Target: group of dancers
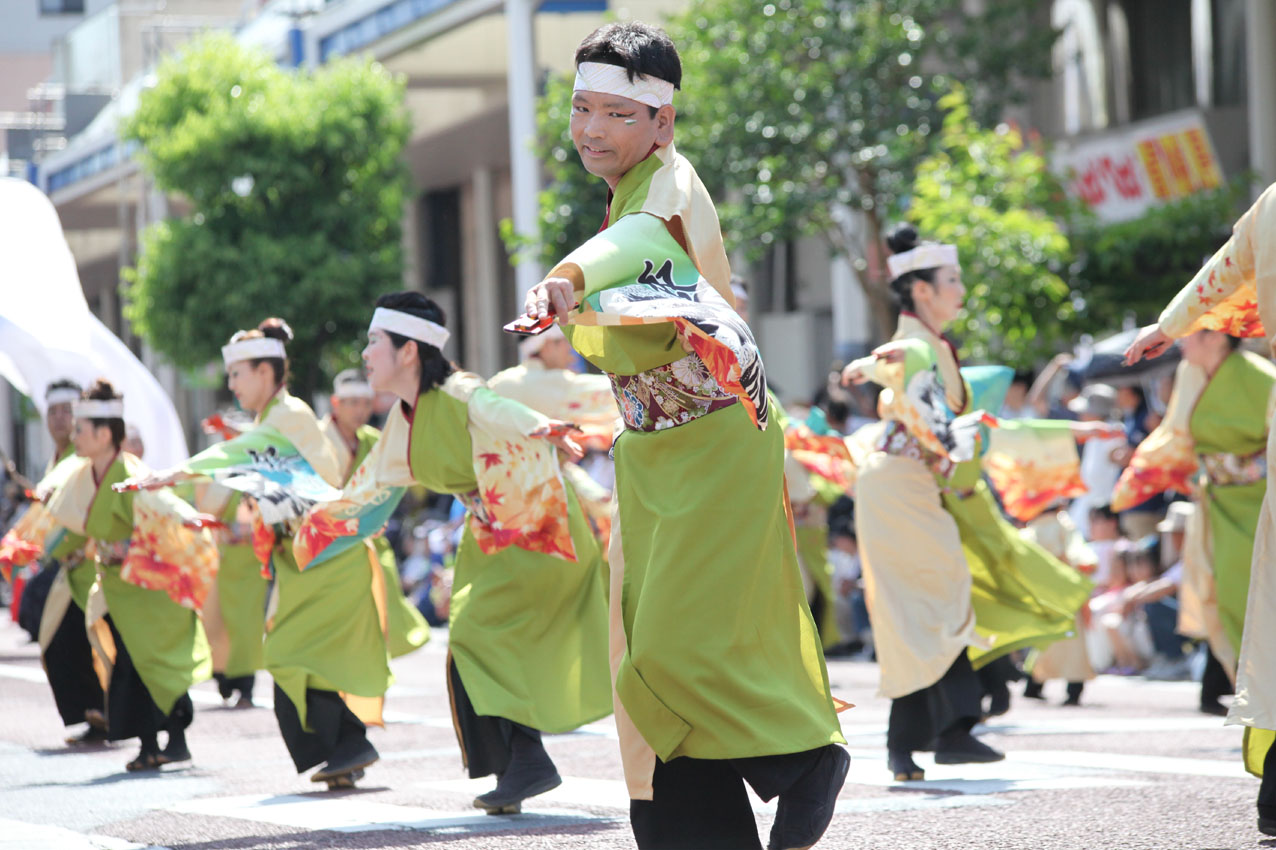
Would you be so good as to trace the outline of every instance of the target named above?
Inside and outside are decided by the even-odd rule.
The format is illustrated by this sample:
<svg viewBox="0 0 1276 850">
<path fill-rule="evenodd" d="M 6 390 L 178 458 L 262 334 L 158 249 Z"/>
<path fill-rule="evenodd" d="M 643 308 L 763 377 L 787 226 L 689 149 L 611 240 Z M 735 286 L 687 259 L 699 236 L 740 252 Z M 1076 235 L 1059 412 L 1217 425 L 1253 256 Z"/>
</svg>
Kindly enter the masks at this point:
<svg viewBox="0 0 1276 850">
<path fill-rule="evenodd" d="M 387 293 L 371 305 L 363 371 L 339 374 L 325 420 L 287 390 L 289 325 L 277 318 L 234 334 L 222 350 L 230 390 L 253 423 L 171 470 L 150 470 L 124 447 L 125 402 L 108 381 L 48 388 L 49 421 L 75 425 L 36 491 L 40 500 L 0 543 L 0 560 L 61 564 L 41 620 L 40 649 L 65 724 L 89 723 L 81 739 L 141 740 L 131 771 L 189 759 L 190 687 L 215 675 L 223 697 L 251 705 L 254 670 L 271 674 L 278 729 L 297 770 L 333 788 L 351 787 L 378 758 L 366 725 L 380 723 L 392 658 L 424 645 L 429 628 L 401 593 L 393 554 L 379 532 L 408 486 L 458 497 L 470 509 L 455 561 L 446 680 L 462 761 L 470 776 L 497 779 L 473 804 L 492 814 L 512 813 L 562 782 L 541 735 L 567 731 L 614 713 L 635 839 L 644 848 L 762 848 L 746 787 L 778 804 L 767 850 L 813 847 L 827 829 L 850 764 L 825 666 L 820 630 L 811 612 L 813 567 L 800 552 L 794 521 L 805 474 L 853 493 L 883 695 L 891 699 L 887 767 L 900 782 L 924 778 L 912 754 L 933 749 L 937 763 L 993 762 L 1004 756 L 971 734 L 981 714 L 977 670 L 1019 650 L 1071 638 L 1090 582 L 1005 521 L 982 474 L 987 471 L 1007 507 L 1027 498 L 1038 515 L 1050 503 L 1015 480 L 1014 464 L 988 470 L 986 444 L 1063 445 L 1110 434 L 1110 425 L 1043 421 L 1002 427 L 987 412 L 1008 369 L 963 369 L 943 330 L 965 303 L 956 250 L 901 227 L 890 239 L 889 277 L 903 311 L 893 341 L 846 367 L 842 380 L 882 384 L 882 421 L 849 441 L 790 425 L 767 383 L 761 355 L 737 304 L 715 207 L 692 165 L 674 149 L 674 93 L 682 84 L 678 51 L 660 29 L 633 23 L 604 25 L 578 46 L 570 131 L 585 168 L 610 188 L 603 226 L 526 294 L 525 314 L 506 329 L 526 335 L 527 363 L 486 382 L 442 355 L 450 334 L 444 310 L 420 292 Z M 1224 330 L 1261 331 L 1253 310 L 1275 312 L 1276 258 L 1253 232 L 1274 214 L 1270 190 L 1201 278 L 1131 350 L 1132 360 L 1226 314 Z M 1263 603 L 1276 603 L 1271 573 L 1256 567 L 1249 590 L 1234 720 L 1250 725 L 1248 762 L 1262 772 L 1276 724 Z M 590 405 L 562 403 L 583 396 L 601 401 L 603 429 L 616 419 L 615 488 L 609 499 L 572 464 L 599 435 L 582 426 Z M 1262 829 L 1276 829 L 1276 780 L 1265 779 L 1259 805 Z M 395 397 L 380 434 L 366 425 L 376 393 Z M 1264 502 L 1254 563 L 1261 564 L 1276 518 Z M 606 377 L 565 372 L 571 347 Z M 254 488 L 242 483 L 264 467 L 288 472 Z"/>
</svg>

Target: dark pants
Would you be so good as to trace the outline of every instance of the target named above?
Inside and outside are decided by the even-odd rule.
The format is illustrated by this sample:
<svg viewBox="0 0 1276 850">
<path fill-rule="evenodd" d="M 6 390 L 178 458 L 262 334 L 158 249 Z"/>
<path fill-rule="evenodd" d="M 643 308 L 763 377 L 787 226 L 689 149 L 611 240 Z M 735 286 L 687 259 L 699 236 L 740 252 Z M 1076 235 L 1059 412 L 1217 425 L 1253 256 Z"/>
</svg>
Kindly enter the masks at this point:
<svg viewBox="0 0 1276 850">
<path fill-rule="evenodd" d="M 653 797 L 652 801 L 632 800 L 630 820 L 639 850 L 761 850 L 754 814 L 745 786 L 746 781 L 763 800 L 770 800 L 787 791 L 816 764 L 825 747 L 799 753 L 725 760 L 709 760 L 680 757 L 667 762 L 657 759 L 653 779 Z"/>
<path fill-rule="evenodd" d="M 92 649 L 87 637 L 84 612 L 73 600 L 68 606 L 60 624 L 43 656 L 43 661 L 58 711 L 65 725 L 85 722 L 85 712 L 89 710 L 105 712 L 105 696 L 94 667 Z"/>
<path fill-rule="evenodd" d="M 992 698 L 994 704 L 1001 702 L 1008 704 L 1010 699 L 1009 683 L 1022 678 L 1022 674 L 1015 665 L 1014 661 L 1008 656 L 1001 656 L 975 672 L 983 694 Z"/>
<path fill-rule="evenodd" d="M 1200 698 L 1201 705 L 1207 707 L 1218 703 L 1222 696 L 1234 694 L 1234 688 L 1226 670 L 1206 644 L 1206 662 L 1202 676 Z"/>
<path fill-rule="evenodd" d="M 1144 610 L 1154 648 L 1158 654 L 1170 660 L 1178 660 L 1184 656 L 1183 648 L 1184 638 L 1176 632 L 1178 617 L 1178 600 L 1168 597 L 1145 605 Z"/>
<path fill-rule="evenodd" d="M 242 697 L 251 701 L 255 679 L 253 674 L 236 677 L 228 677 L 221 673 L 213 673 L 218 687 L 219 693 L 224 700 L 230 699 L 236 691 L 240 692 Z"/>
<path fill-rule="evenodd" d="M 504 774 L 510 763 L 515 736 L 523 736 L 544 753 L 540 731 L 501 717 L 480 715 L 476 713 L 454 661 L 448 656 L 448 684 L 454 724 L 464 764 L 471 778 L 479 778 L 494 774 L 498 776 Z"/>
<path fill-rule="evenodd" d="M 1268 750 L 1264 760 L 1263 775 L 1258 796 L 1257 805 L 1259 816 L 1265 819 L 1276 820 L 1276 744 Z"/>
<path fill-rule="evenodd" d="M 158 731 L 165 731 L 172 735 L 182 736 L 193 720 L 193 704 L 188 694 L 183 694 L 175 703 L 169 714 L 165 715 L 155 702 L 133 663 L 124 641 L 108 615 L 106 619 L 116 648 L 116 655 L 106 697 L 107 732 L 109 740 L 123 740 L 136 737 L 140 739 L 144 750 L 156 752 Z"/>
<path fill-rule="evenodd" d="M 942 678 L 931 686 L 892 700 L 888 724 L 887 741 L 888 750 L 906 752 L 932 749 L 938 736 L 951 731 L 969 731 L 979 719 L 981 712 L 981 689 L 979 681 L 970 663 L 967 653 L 963 648 Z"/>
<path fill-rule="evenodd" d="M 298 773 L 323 763 L 355 756 L 368 744 L 365 724 L 350 710 L 337 692 L 308 688 L 306 694 L 307 723 L 312 731 L 306 730 L 302 725 L 298 711 L 288 695 L 276 684 L 274 690 L 275 713 L 280 731 Z"/>
</svg>

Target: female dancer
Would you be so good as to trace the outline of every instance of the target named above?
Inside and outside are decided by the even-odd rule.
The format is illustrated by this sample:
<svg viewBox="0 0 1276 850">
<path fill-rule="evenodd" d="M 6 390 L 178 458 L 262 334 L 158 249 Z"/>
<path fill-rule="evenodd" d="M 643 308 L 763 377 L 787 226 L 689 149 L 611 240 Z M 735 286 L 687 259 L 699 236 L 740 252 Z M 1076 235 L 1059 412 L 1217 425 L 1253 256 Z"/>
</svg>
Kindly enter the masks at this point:
<svg viewBox="0 0 1276 850">
<path fill-rule="evenodd" d="M 1000 761 L 1004 755 L 973 737 L 971 730 L 981 715 L 981 692 L 971 656 L 983 665 L 1020 647 L 1045 645 L 1071 633 L 1076 612 L 1089 596 L 1090 583 L 1020 536 L 1002 517 L 982 480 L 979 461 L 973 455 L 974 432 L 947 420 L 975 409 L 954 348 L 941 331 L 963 308 L 965 294 L 955 247 L 919 242 L 916 230 L 905 224 L 889 238 L 891 286 L 903 309 L 893 342 L 845 368 L 844 382 L 874 380 L 892 390 L 883 394 L 883 429 L 875 451 L 860 465 L 856 485 L 856 520 L 869 609 L 881 671 L 880 693 L 893 699 L 888 728 L 888 766 L 898 781 L 924 779 L 924 771 L 911 759 L 914 751 L 934 748 L 936 764 Z M 909 369 L 916 376 L 905 385 L 902 379 L 905 361 L 931 364 L 929 369 Z M 1086 424 L 1074 428 L 1081 439 L 1105 428 Z M 916 399 L 930 401 L 932 415 L 917 415 Z"/>
<path fill-rule="evenodd" d="M 154 769 L 166 763 L 190 760 L 184 732 L 194 717 L 188 688 L 211 675 L 209 647 L 197 614 L 217 569 L 217 552 L 209 534 L 186 526 L 199 523 L 195 511 L 171 493 L 119 493 L 111 488 L 128 477 L 148 473 L 139 460 L 119 449 L 124 438 L 123 399 L 106 380 L 98 380 L 75 406 L 75 454 L 84 459 L 49 502 L 48 512 L 70 533 L 85 542 L 94 555 L 97 577 L 86 604 L 89 639 L 105 677 L 107 736 L 110 740 L 141 739 L 140 753 L 126 767 L 131 771 Z M 161 728 L 169 734 L 163 751 L 157 741 Z"/>
<path fill-rule="evenodd" d="M 366 723 L 381 724 L 381 701 L 390 679 L 382 614 L 385 597 L 381 571 L 369 544 L 362 540 L 331 561 L 301 572 L 293 553 L 291 505 L 300 501 L 295 493 L 256 492 L 258 518 L 254 521 L 253 546 L 274 579 L 264 646 L 264 665 L 275 680 L 275 711 L 281 734 L 299 773 L 327 762 L 310 780 L 348 788 L 379 755 L 366 736 Z M 250 471 L 256 463 L 277 467 L 297 456 L 329 487 L 320 489 L 335 496 L 342 477 L 338 462 L 310 406 L 288 393 L 286 346 L 293 336 L 290 327 L 281 319 L 266 319 L 257 329 L 237 332 L 222 350 L 230 388 L 242 408 L 255 413 L 254 428 L 189 459 L 183 466 L 130 484 L 144 488 L 201 475 L 223 478 L 226 470 Z"/>
<path fill-rule="evenodd" d="M 378 298 L 363 356 L 372 389 L 398 395 L 381 438 L 345 490 L 349 503 L 388 488 L 421 485 L 435 492 L 454 494 L 468 503 L 472 514 L 458 551 L 450 612 L 448 679 L 455 729 L 471 778 L 497 774 L 497 788 L 476 798 L 474 805 L 493 814 L 519 812 L 522 800 L 557 787 L 561 780 L 541 741 L 541 732 L 565 732 L 611 712 L 606 649 L 606 615 L 597 545 L 571 489 L 560 482 L 555 445 L 579 457 L 579 446 L 553 428 L 560 424 L 488 390 L 477 376 L 456 370 L 439 351 L 449 337 L 442 309 L 420 293 L 404 292 Z M 338 526 L 323 514 L 341 514 L 336 504 L 314 510 L 298 537 Z"/>
</svg>

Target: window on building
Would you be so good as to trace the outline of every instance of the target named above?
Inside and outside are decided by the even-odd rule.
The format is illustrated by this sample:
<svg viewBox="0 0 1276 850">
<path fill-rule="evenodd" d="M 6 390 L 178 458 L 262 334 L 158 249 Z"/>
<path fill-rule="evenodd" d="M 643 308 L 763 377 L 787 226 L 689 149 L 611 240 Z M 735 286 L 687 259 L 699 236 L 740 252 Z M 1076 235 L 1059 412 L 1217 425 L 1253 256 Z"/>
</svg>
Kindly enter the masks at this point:
<svg viewBox="0 0 1276 850">
<path fill-rule="evenodd" d="M 1247 96 L 1246 82 L 1247 78 L 1246 23 L 1245 0 L 1212 0 L 1212 36 L 1213 106 L 1232 106 L 1245 104 Z"/>
<path fill-rule="evenodd" d="M 39 10 L 41 15 L 56 15 L 85 14 L 85 0 L 39 0 Z"/>
<path fill-rule="evenodd" d="M 1052 24 L 1061 33 L 1054 47 L 1054 65 L 1056 77 L 1061 87 L 1063 129 L 1066 134 L 1072 135 L 1106 126 L 1108 119 L 1105 95 L 1105 59 L 1096 10 L 1091 0 L 1056 0 L 1052 10 Z"/>
<path fill-rule="evenodd" d="M 1191 0 L 1118 0 L 1127 25 L 1125 44 L 1113 44 L 1117 52 L 1125 51 L 1128 58 L 1131 119 L 1137 120 L 1193 106 L 1196 102 L 1193 68 L 1193 50 Z"/>
</svg>

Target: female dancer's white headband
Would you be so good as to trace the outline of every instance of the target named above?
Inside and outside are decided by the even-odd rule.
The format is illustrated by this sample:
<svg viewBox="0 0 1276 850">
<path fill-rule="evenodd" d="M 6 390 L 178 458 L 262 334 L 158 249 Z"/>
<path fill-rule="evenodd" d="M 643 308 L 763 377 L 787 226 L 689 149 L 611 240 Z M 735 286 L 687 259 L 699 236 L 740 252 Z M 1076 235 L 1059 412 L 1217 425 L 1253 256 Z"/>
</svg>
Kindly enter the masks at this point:
<svg viewBox="0 0 1276 850">
<path fill-rule="evenodd" d="M 123 399 L 106 400 L 100 399 L 79 399 L 73 402 L 73 413 L 75 418 L 86 419 L 123 419 Z"/>
<path fill-rule="evenodd" d="M 631 82 L 625 69 L 615 65 L 593 62 L 583 62 L 578 65 L 574 90 L 618 95 L 654 108 L 672 104 L 675 87 L 672 83 L 649 75 L 640 75 Z"/>
<path fill-rule="evenodd" d="M 422 342 L 429 344 L 441 349 L 450 337 L 450 332 L 443 326 L 423 318 L 405 312 L 387 308 L 380 307 L 375 310 L 369 329 L 383 329 Z"/>
<path fill-rule="evenodd" d="M 959 266 L 957 248 L 951 245 L 928 243 L 902 253 L 887 257 L 887 265 L 890 277 L 893 280 L 909 272 L 934 268 L 946 265 Z"/>
<path fill-rule="evenodd" d="M 224 364 L 227 369 L 234 363 L 249 360 L 272 358 L 284 359 L 286 355 L 285 346 L 282 340 L 268 337 L 258 337 L 233 342 L 221 348 Z"/>
</svg>

